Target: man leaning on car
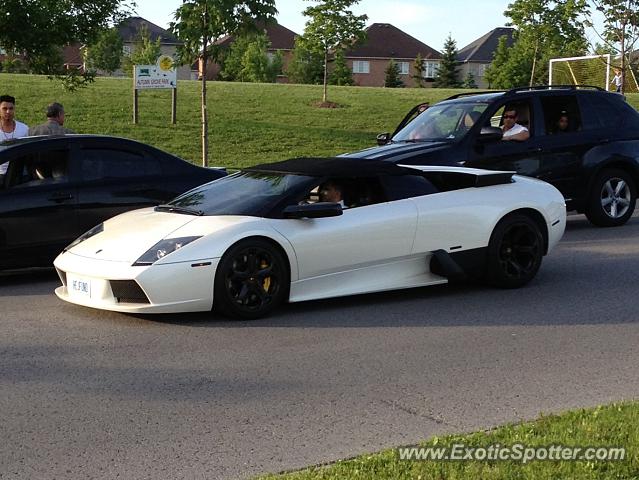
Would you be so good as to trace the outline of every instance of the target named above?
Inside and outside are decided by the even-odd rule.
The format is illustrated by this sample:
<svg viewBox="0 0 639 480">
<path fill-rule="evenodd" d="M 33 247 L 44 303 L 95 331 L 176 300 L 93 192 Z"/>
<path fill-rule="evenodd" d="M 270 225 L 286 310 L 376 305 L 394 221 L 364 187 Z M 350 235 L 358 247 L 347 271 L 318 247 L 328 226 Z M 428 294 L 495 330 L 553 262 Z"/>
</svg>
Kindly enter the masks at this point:
<svg viewBox="0 0 639 480">
<path fill-rule="evenodd" d="M 41 125 L 29 128 L 29 136 L 54 135 L 62 135 L 76 133 L 71 130 L 64 127 L 65 116 L 64 107 L 59 103 L 55 102 L 48 105 L 46 113 L 47 117 L 47 122 Z"/>
</svg>

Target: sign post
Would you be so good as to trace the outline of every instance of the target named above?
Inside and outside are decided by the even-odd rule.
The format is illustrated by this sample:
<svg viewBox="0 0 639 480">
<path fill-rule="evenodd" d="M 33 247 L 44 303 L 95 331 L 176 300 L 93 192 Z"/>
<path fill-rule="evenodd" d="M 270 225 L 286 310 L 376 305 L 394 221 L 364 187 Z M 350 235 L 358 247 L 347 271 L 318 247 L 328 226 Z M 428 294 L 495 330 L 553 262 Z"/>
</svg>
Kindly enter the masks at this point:
<svg viewBox="0 0 639 480">
<path fill-rule="evenodd" d="M 133 108 L 133 123 L 138 124 L 138 91 L 145 89 L 172 89 L 172 97 L 171 120 L 172 124 L 176 124 L 177 96 L 177 73 L 173 58 L 167 55 L 163 55 L 158 58 L 156 65 L 134 65 L 134 85 Z"/>
</svg>

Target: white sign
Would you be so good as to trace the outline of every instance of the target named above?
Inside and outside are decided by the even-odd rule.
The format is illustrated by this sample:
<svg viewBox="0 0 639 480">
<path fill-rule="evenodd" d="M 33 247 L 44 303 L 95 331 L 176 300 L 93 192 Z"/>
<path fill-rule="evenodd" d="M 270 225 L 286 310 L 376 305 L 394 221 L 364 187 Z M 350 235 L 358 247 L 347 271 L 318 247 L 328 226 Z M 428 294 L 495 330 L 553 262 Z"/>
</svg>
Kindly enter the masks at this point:
<svg viewBox="0 0 639 480">
<path fill-rule="evenodd" d="M 134 70 L 134 81 L 135 89 L 173 89 L 177 88 L 177 72 L 175 66 L 174 61 L 169 55 L 161 55 L 156 65 L 135 65 Z"/>
</svg>

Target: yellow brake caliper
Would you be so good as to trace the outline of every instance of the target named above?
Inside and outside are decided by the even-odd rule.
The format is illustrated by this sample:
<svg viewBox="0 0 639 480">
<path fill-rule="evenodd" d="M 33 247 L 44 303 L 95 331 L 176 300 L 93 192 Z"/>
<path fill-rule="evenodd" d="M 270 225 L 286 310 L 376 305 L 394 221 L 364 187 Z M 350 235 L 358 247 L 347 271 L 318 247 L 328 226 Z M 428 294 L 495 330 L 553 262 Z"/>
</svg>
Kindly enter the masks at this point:
<svg viewBox="0 0 639 480">
<path fill-rule="evenodd" d="M 270 275 L 269 277 L 265 277 L 263 281 L 263 288 L 265 292 L 268 292 L 270 288 L 271 282 L 271 280 Z M 268 263 L 264 260 L 262 260 L 260 264 L 260 269 L 264 269 L 268 267 Z"/>
</svg>

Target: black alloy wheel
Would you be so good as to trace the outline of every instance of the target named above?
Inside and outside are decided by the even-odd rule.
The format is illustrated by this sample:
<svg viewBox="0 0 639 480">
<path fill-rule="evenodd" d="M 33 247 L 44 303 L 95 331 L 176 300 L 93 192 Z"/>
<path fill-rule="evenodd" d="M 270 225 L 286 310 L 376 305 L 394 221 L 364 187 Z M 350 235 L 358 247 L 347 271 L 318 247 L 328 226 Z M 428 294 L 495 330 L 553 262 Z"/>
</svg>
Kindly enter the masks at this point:
<svg viewBox="0 0 639 480">
<path fill-rule="evenodd" d="M 243 319 L 255 319 L 265 316 L 284 300 L 289 291 L 290 277 L 287 265 L 280 251 L 267 241 L 259 239 L 247 239 L 233 246 L 223 257 L 218 266 L 215 283 L 214 304 L 216 310 L 229 317 Z"/>
<path fill-rule="evenodd" d="M 487 277 L 491 284 L 501 288 L 517 288 L 523 286 L 533 279 L 540 267 L 544 251 L 543 238 L 537 223 L 528 216 L 521 214 L 513 214 L 502 219 L 493 232 L 488 249 Z"/>
</svg>

